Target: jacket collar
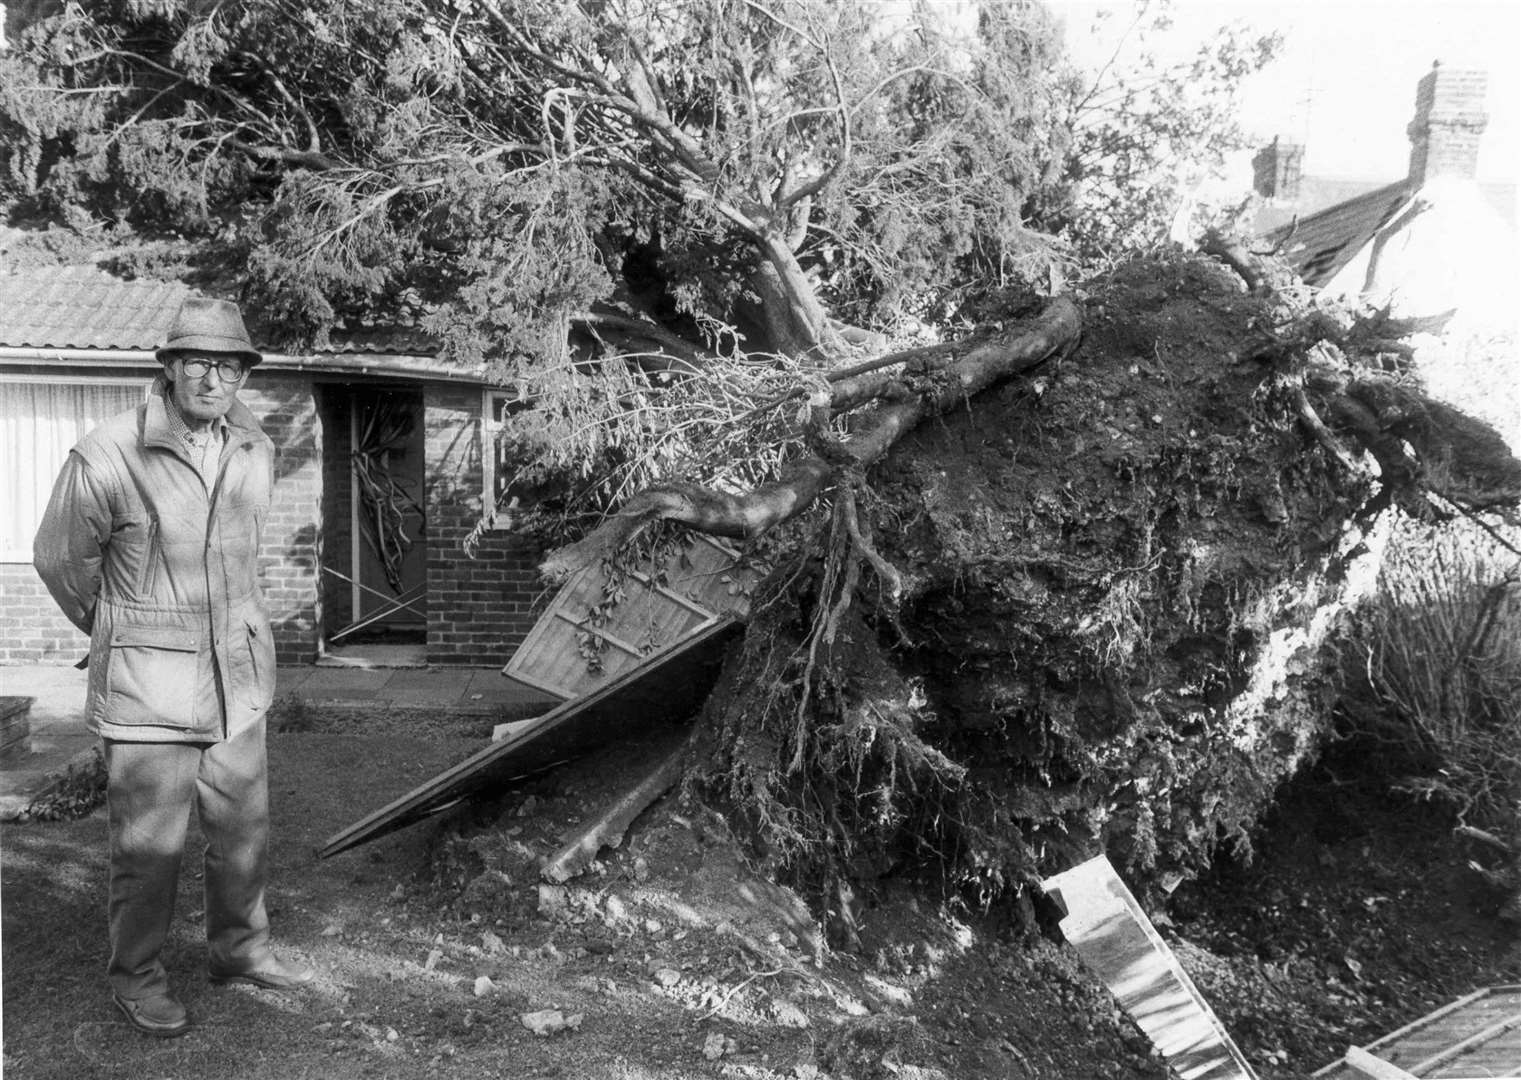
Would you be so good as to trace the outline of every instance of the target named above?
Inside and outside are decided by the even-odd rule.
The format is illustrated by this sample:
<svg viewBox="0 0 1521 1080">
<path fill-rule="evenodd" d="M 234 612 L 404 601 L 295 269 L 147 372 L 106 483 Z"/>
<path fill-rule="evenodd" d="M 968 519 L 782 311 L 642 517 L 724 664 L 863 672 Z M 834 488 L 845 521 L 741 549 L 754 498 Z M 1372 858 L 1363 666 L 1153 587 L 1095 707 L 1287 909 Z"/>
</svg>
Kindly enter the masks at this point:
<svg viewBox="0 0 1521 1080">
<path fill-rule="evenodd" d="M 168 399 L 169 381 L 161 374 L 154 380 L 145 408 L 142 436 L 144 446 L 159 446 L 176 449 L 182 445 L 170 420 Z M 228 442 L 262 435 L 262 430 L 252 413 L 241 400 L 235 398 L 224 418 L 229 428 Z"/>
</svg>

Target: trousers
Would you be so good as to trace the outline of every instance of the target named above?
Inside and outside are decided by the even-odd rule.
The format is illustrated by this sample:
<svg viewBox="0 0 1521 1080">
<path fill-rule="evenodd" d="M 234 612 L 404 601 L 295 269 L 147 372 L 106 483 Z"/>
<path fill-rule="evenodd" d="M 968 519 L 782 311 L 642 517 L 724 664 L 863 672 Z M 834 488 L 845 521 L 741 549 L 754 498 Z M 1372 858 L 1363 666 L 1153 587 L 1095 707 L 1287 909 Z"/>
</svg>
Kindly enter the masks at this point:
<svg viewBox="0 0 1521 1080">
<path fill-rule="evenodd" d="M 265 725 L 262 720 L 231 739 L 209 745 L 104 741 L 103 750 L 108 776 L 107 799 L 110 844 L 108 907 L 110 954 L 107 976 L 113 992 L 130 1000 L 168 992 L 168 978 L 160 955 L 170 933 L 191 808 L 195 807 L 205 841 L 203 876 L 208 963 L 213 969 L 236 970 L 254 967 L 269 949 L 269 925 L 265 905 L 269 825 Z"/>
</svg>

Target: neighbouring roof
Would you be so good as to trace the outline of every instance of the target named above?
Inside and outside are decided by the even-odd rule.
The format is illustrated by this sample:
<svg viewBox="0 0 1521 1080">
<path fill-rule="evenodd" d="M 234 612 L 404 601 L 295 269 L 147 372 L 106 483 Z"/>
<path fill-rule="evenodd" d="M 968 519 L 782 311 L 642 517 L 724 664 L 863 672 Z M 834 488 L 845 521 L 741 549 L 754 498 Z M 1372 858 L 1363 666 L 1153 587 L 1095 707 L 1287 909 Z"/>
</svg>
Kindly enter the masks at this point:
<svg viewBox="0 0 1521 1080">
<path fill-rule="evenodd" d="M 1283 244 L 1281 254 L 1308 286 L 1323 286 L 1348 264 L 1367 243 L 1407 205 L 1416 188 L 1407 181 L 1401 181 L 1355 197 L 1268 233 L 1266 239 L 1276 245 Z"/>
<path fill-rule="evenodd" d="M 1415 193 L 1408 180 L 1390 184 L 1378 181 L 1308 177 L 1302 179 L 1298 196 L 1291 200 L 1269 200 L 1258 209 L 1254 222 L 1254 233 L 1276 243 L 1292 231 L 1293 237 L 1283 254 L 1309 285 L 1322 285 L 1355 256 L 1379 225 L 1377 221 L 1367 229 L 1369 215 L 1396 214 L 1401 197 Z M 1513 231 L 1518 225 L 1518 191 L 1515 183 L 1485 182 L 1477 185 L 1485 201 Z M 1322 273 L 1320 265 L 1309 266 L 1318 256 L 1330 267 Z"/>
<path fill-rule="evenodd" d="M 196 291 L 183 283 L 120 279 L 92 265 L 28 268 L 0 274 L 0 348 L 50 350 L 73 353 L 106 350 L 114 352 L 150 352 L 163 342 L 181 302 Z M 260 341 L 254 329 L 255 344 L 270 359 L 300 366 L 346 370 L 383 365 L 442 375 L 460 375 L 432 357 L 428 341 L 415 330 L 372 328 L 337 337 L 331 346 L 298 354 L 285 353 Z"/>
</svg>

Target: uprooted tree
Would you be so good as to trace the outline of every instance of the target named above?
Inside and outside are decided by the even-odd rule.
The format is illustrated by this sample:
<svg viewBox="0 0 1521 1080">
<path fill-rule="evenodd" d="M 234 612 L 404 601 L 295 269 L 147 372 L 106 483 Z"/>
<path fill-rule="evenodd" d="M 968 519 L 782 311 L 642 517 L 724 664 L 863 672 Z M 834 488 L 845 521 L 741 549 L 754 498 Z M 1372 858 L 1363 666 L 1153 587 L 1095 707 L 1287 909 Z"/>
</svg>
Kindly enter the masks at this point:
<svg viewBox="0 0 1521 1080">
<path fill-rule="evenodd" d="M 485 369 L 520 398 L 509 431 L 539 505 L 574 527 L 605 511 L 604 523 L 545 561 L 551 577 L 612 557 L 640 532 L 663 522 L 764 543 L 786 533 L 743 642 L 706 709 L 691 780 L 747 823 L 758 854 L 811 885 L 918 874 L 990 898 L 1073 856 L 1103 847 L 1157 881 L 1198 868 L 1223 839 L 1241 843 L 1254 816 L 1324 734 L 1328 682 L 1319 657 L 1383 506 L 1470 513 L 1517 500 L 1516 464 L 1481 429 L 1424 398 L 1406 381 L 1396 332 L 1311 303 L 1232 247 L 1219 249 L 1238 269 L 1180 253 L 1119 266 L 1063 293 L 1059 249 L 1026 227 L 1027 209 L 1062 221 L 1064 152 L 1083 88 L 1060 67 L 1051 21 L 1037 4 L 1006 0 L 948 22 L 930 4 L 897 22 L 872 3 L 736 0 L 564 4 L 535 1 L 161 3 L 80 3 L 35 24 L 0 62 L 5 197 L 14 214 L 73 228 L 114 267 L 238 290 L 254 318 L 300 342 L 378 321 L 428 330 L 445 358 Z M 1136 242 L 1166 234 L 1167 205 L 1126 217 Z"/>
<path fill-rule="evenodd" d="M 672 484 L 638 494 L 594 533 L 545 561 L 551 574 L 586 565 L 660 519 L 730 536 L 754 536 L 822 492 L 829 505 L 757 599 L 744 643 L 706 707 L 695 783 L 746 823 L 760 853 L 830 897 L 838 881 L 911 876 L 993 898 L 1073 860 L 1105 849 L 1140 881 L 1162 885 L 1199 871 L 1222 843 L 1240 847 L 1280 782 L 1317 753 L 1330 731 L 1337 684 L 1329 649 L 1376 568 L 1385 509 L 1433 520 L 1514 508 L 1521 497 L 1521 464 L 1486 426 L 1424 396 L 1410 378 L 1401 335 L 1417 329 L 1315 303 L 1239 248 L 1220 247 L 1234 265 L 1187 253 L 1133 261 L 1086 285 L 1086 310 L 1059 298 L 997 343 L 998 376 L 978 385 L 962 378 L 989 346 L 973 339 L 936 357 L 911 356 L 873 399 L 854 389 L 818 393 L 802 421 L 806 429 L 831 410 L 861 406 L 845 439 L 825 440 L 782 481 L 737 495 Z"/>
</svg>

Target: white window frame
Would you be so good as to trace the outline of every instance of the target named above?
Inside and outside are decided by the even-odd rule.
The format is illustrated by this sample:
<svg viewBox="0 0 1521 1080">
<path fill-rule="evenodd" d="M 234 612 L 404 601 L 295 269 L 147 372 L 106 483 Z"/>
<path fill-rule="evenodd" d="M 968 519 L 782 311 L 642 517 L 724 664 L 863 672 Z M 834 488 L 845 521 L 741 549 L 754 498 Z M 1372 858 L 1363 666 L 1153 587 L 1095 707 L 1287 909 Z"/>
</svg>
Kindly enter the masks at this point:
<svg viewBox="0 0 1521 1080">
<path fill-rule="evenodd" d="M 126 386 L 141 387 L 143 400 L 147 400 L 153 381 L 151 373 L 134 377 L 117 375 L 99 376 L 61 372 L 57 374 L 9 373 L 0 373 L 0 386 L 7 384 L 35 384 L 58 385 Z M 30 549 L 18 551 L 0 547 L 0 564 L 17 564 L 32 565 L 33 553 Z"/>
<path fill-rule="evenodd" d="M 499 403 L 512 403 L 520 400 L 516 391 L 497 386 L 483 387 L 480 432 L 480 447 L 482 466 L 482 498 L 483 516 L 487 523 L 487 527 L 494 530 L 510 528 L 510 515 L 498 515 L 495 487 L 497 480 L 497 434 L 506 426 L 497 419 L 499 412 Z"/>
</svg>

